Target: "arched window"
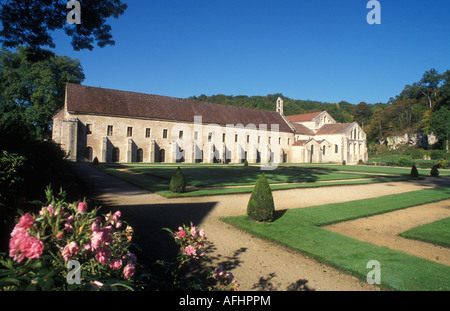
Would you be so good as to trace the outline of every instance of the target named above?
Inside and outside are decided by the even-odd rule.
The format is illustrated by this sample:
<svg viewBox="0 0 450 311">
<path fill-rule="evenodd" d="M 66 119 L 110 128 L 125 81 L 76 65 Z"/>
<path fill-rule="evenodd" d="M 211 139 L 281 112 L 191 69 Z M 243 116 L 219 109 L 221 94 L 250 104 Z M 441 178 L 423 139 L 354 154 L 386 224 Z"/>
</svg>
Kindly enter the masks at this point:
<svg viewBox="0 0 450 311">
<path fill-rule="evenodd" d="M 113 147 L 112 154 L 112 162 L 119 162 L 120 158 L 120 152 L 119 148 L 115 147 L 114 149 Z"/>
<path fill-rule="evenodd" d="M 84 151 L 84 161 L 87 162 L 92 162 L 93 158 L 93 149 L 90 147 L 86 147 Z"/>
</svg>

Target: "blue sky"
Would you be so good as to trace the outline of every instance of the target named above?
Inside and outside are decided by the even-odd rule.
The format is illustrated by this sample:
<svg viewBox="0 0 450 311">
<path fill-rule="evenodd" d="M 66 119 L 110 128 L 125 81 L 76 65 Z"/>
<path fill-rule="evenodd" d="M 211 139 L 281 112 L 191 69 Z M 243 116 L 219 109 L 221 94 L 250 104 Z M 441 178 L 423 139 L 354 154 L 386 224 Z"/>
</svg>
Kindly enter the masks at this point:
<svg viewBox="0 0 450 311">
<path fill-rule="evenodd" d="M 450 69 L 450 1 L 438 0 L 381 0 L 381 25 L 369 25 L 365 19 L 370 10 L 366 8 L 368 0 L 309 0 L 237 0 L 150 0 L 144 1 L 130 0 L 125 15 L 109 20 L 116 45 L 103 48 L 97 46 L 91 51 L 73 51 L 68 37 L 61 32 L 56 33 L 56 53 L 80 59 L 86 76 L 85 85 L 185 98 L 191 96 L 220 94 L 233 95 L 263 95 L 279 93 L 294 99 L 315 100 L 326 102 L 337 102 L 344 100 L 354 104 L 364 101 L 369 103 L 386 102 L 400 93 L 406 84 L 417 82 L 426 70 L 433 68 L 442 73 Z"/>
</svg>

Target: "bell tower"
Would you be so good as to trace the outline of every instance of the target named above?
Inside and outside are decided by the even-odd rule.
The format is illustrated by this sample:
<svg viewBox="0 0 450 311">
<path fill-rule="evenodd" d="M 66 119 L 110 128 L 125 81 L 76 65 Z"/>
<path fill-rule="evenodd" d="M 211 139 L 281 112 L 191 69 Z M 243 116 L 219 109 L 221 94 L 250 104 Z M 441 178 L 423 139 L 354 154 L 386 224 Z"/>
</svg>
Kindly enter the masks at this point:
<svg viewBox="0 0 450 311">
<path fill-rule="evenodd" d="M 276 104 L 276 112 L 277 112 L 281 115 L 283 115 L 283 99 L 280 97 L 278 97 Z"/>
</svg>

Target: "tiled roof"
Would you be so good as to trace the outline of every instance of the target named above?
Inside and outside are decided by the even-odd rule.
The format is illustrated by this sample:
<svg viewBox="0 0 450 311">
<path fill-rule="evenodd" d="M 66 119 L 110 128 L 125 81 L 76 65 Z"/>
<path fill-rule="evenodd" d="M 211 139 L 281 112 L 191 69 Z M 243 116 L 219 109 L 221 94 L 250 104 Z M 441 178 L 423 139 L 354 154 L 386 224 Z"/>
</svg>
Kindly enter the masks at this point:
<svg viewBox="0 0 450 311">
<path fill-rule="evenodd" d="M 316 135 L 333 134 L 341 134 L 347 131 L 347 129 L 354 123 L 337 123 L 333 124 L 326 124 L 321 127 L 316 133 Z"/>
<path fill-rule="evenodd" d="M 294 142 L 293 146 L 302 146 L 306 143 L 310 141 L 311 140 L 298 140 Z"/>
<path fill-rule="evenodd" d="M 301 124 L 296 123 L 292 123 L 293 127 L 294 125 L 295 132 L 294 132 L 295 134 L 308 135 L 313 135 L 315 134 L 312 130 Z"/>
<path fill-rule="evenodd" d="M 279 124 L 279 132 L 293 132 L 290 127 L 277 112 L 275 112 L 209 103 L 192 100 L 171 97 L 108 89 L 96 87 L 84 86 L 76 84 L 67 84 L 67 108 L 70 113 L 80 113 L 144 118 L 175 121 L 194 122 L 194 116 L 202 116 L 202 124 L 217 124 L 221 125 L 232 124 L 241 124 L 245 126 L 253 124 L 257 127 L 261 124 L 266 124 L 269 131 L 271 124 Z"/>
<path fill-rule="evenodd" d="M 317 140 L 312 138 L 308 140 L 298 140 L 295 142 L 294 142 L 293 146 L 301 146 L 305 145 L 310 142 L 314 141 L 319 144 L 324 143 L 322 142 L 326 141 L 325 139 Z"/>
<path fill-rule="evenodd" d="M 311 121 L 316 117 L 322 113 L 323 112 L 313 112 L 315 113 L 302 114 L 298 115 L 286 116 L 287 119 L 291 122 L 306 122 Z"/>
</svg>

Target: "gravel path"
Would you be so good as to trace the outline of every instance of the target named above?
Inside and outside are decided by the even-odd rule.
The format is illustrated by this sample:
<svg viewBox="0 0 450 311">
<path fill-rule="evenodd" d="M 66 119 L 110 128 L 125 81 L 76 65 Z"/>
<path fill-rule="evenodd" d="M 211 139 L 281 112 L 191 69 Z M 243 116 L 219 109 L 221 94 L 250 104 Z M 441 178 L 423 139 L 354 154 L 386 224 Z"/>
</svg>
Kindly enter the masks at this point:
<svg viewBox="0 0 450 311">
<path fill-rule="evenodd" d="M 220 265 L 234 274 L 240 285 L 240 290 L 279 290 L 362 291 L 380 290 L 377 286 L 362 282 L 356 278 L 299 253 L 275 244 L 264 241 L 221 222 L 220 217 L 245 214 L 247 204 L 250 194 L 227 195 L 189 198 L 178 198 L 168 199 L 141 189 L 84 164 L 76 164 L 80 177 L 101 202 L 111 210 L 120 209 L 124 219 L 134 227 L 136 237 L 143 249 L 143 255 L 158 258 L 175 255 L 176 250 L 171 247 L 173 244 L 167 232 L 160 229 L 165 227 L 176 229 L 179 225 L 192 223 L 204 229 L 209 242 L 211 243 L 209 256 L 214 266 Z M 283 190 L 273 192 L 275 205 L 277 210 L 296 208 L 375 197 L 435 187 L 439 183 L 449 183 L 448 179 L 428 179 L 422 180 L 330 187 Z"/>
</svg>

